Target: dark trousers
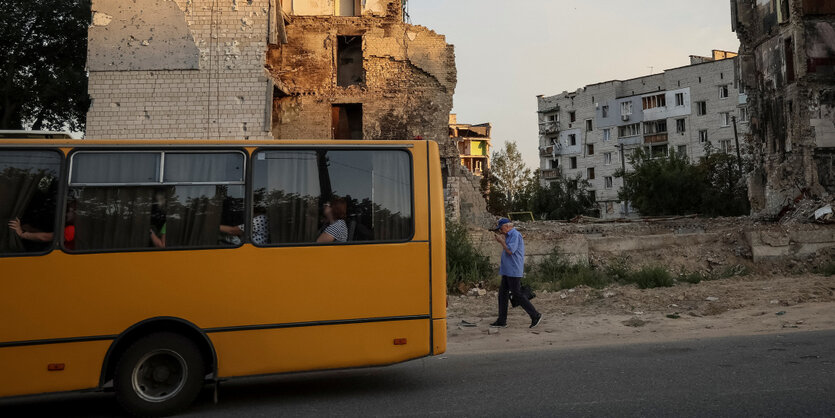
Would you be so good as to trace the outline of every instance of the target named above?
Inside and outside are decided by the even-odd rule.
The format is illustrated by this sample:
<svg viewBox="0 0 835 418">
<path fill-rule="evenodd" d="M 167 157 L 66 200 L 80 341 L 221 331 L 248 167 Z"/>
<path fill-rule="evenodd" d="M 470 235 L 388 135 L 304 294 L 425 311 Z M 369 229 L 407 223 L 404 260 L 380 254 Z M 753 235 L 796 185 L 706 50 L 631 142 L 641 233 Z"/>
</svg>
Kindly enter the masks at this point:
<svg viewBox="0 0 835 418">
<path fill-rule="evenodd" d="M 498 296 L 499 310 L 499 322 L 506 322 L 508 309 L 509 293 L 513 295 L 514 300 L 518 301 L 519 304 L 532 319 L 536 318 L 539 314 L 530 301 L 522 294 L 521 287 L 521 278 L 514 277 L 502 276 L 502 279 Z"/>
</svg>

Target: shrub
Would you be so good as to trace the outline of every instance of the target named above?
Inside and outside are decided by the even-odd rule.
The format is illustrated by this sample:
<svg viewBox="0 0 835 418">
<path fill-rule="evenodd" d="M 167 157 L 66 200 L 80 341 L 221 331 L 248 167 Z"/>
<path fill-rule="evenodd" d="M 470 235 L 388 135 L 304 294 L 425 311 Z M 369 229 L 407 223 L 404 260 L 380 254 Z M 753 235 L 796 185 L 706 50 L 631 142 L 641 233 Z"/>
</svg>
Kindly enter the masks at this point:
<svg viewBox="0 0 835 418">
<path fill-rule="evenodd" d="M 830 262 L 828 263 L 823 265 L 818 269 L 818 273 L 827 277 L 829 277 L 835 275 L 835 262 Z"/>
<path fill-rule="evenodd" d="M 552 290 L 569 289 L 583 285 L 595 288 L 602 288 L 613 282 L 607 275 L 586 263 L 572 263 L 557 249 L 555 249 L 538 264 L 531 266 L 526 282 L 533 284 L 535 288 Z"/>
<path fill-rule="evenodd" d="M 474 285 L 482 281 L 489 280 L 493 274 L 493 270 L 488 257 L 481 253 L 473 244 L 466 228 L 463 224 L 447 219 L 446 226 L 447 279 L 447 286 L 450 293 L 458 292 L 460 284 Z"/>
<path fill-rule="evenodd" d="M 637 284 L 640 289 L 648 289 L 660 287 L 671 287 L 675 284 L 672 275 L 665 268 L 658 266 L 647 266 L 630 274 L 626 282 Z"/>
<path fill-rule="evenodd" d="M 611 280 L 619 282 L 626 282 L 632 273 L 632 271 L 627 258 L 625 257 L 617 257 L 609 263 L 605 270 L 607 275 Z"/>
<path fill-rule="evenodd" d="M 692 284 L 698 284 L 702 281 L 707 280 L 704 274 L 700 272 L 690 272 L 682 271 L 679 275 L 677 281 L 684 282 Z"/>
</svg>

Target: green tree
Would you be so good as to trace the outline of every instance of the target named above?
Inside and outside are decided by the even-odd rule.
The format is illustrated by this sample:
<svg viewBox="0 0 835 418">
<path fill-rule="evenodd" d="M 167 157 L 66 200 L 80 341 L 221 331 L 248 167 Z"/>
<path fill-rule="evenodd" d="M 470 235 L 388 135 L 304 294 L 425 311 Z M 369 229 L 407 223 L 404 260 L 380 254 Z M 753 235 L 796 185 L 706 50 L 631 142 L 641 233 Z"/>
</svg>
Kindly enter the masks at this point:
<svg viewBox="0 0 835 418">
<path fill-rule="evenodd" d="M 625 186 L 619 191 L 619 199 L 630 201 L 633 207 L 644 216 L 660 216 L 694 214 L 698 213 L 708 216 L 740 216 L 748 213 L 747 189 L 741 175 L 736 157 L 725 153 L 715 153 L 708 144 L 705 155 L 698 164 L 693 164 L 684 156 L 671 152 L 669 156 L 660 158 L 652 158 L 641 149 L 636 149 L 629 159 L 634 171 L 625 173 L 620 169 L 615 176 L 624 178 Z"/>
<path fill-rule="evenodd" d="M 705 176 L 706 186 L 702 194 L 701 213 L 706 216 L 736 216 L 750 214 L 750 205 L 747 187 L 744 178 L 740 178 L 739 161 L 735 155 L 715 151 L 708 145 L 706 149 L 706 155 L 700 161 L 699 166 L 701 171 Z M 745 161 L 743 165 L 750 167 L 750 162 Z"/>
<path fill-rule="evenodd" d="M 0 129 L 40 129 L 80 131 L 84 129 L 86 113 L 89 105 L 86 68 L 87 34 L 91 13 L 91 0 L 40 0 L 36 1 L 0 0 L 0 46 Z"/>
<path fill-rule="evenodd" d="M 552 181 L 544 188 L 537 180 L 530 202 L 530 211 L 540 218 L 548 220 L 570 220 L 579 215 L 594 216 L 599 216 L 597 205 L 590 192 L 590 182 L 578 175 L 572 178 L 562 178 Z"/>
<path fill-rule="evenodd" d="M 505 215 L 509 212 L 528 210 L 525 194 L 530 191 L 531 183 L 533 178 L 531 170 L 525 164 L 516 142 L 507 142 L 503 148 L 493 153 L 492 158 L 492 166 L 485 178 L 489 184 L 489 190 L 487 191 L 488 209 L 492 214 Z"/>
</svg>

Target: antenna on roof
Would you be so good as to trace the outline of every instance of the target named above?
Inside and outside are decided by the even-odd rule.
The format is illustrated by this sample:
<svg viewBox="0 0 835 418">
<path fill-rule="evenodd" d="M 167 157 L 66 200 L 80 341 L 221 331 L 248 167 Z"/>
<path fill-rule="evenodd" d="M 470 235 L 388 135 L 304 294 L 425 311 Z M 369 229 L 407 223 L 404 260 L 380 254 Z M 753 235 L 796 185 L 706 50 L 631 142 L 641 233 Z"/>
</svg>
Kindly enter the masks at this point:
<svg viewBox="0 0 835 418">
<path fill-rule="evenodd" d="M 647 67 L 650 68 L 650 75 L 654 74 L 654 67 L 652 66 Z"/>
</svg>

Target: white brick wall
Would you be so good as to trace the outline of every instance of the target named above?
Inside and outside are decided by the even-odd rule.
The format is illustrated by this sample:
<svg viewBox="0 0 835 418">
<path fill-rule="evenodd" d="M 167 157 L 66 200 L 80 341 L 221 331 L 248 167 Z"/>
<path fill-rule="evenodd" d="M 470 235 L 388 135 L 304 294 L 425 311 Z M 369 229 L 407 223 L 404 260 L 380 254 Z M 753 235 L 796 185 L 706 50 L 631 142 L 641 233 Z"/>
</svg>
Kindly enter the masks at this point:
<svg viewBox="0 0 835 418">
<path fill-rule="evenodd" d="M 93 102 L 88 113 L 86 139 L 272 139 L 270 120 L 272 108 L 272 93 L 270 81 L 264 69 L 269 24 L 270 0 L 237 1 L 183 0 L 174 0 L 182 12 L 179 18 L 185 19 L 200 55 L 198 70 L 112 71 L 90 71 L 89 92 Z M 139 8 L 130 11 L 139 19 L 151 25 L 160 24 L 158 33 L 164 31 L 166 23 L 151 10 Z M 92 54 L 104 44 L 91 27 L 90 49 Z M 152 48 L 163 43 L 161 39 L 151 39 L 147 46 L 138 44 L 134 48 Z M 95 0 L 93 10 L 107 5 L 105 0 Z M 125 29 L 120 36 L 131 37 L 130 29 Z M 115 19 L 110 25 L 129 25 Z M 125 48 L 123 54 L 132 54 L 131 48 Z M 132 7 L 126 2 L 123 7 Z"/>
</svg>

